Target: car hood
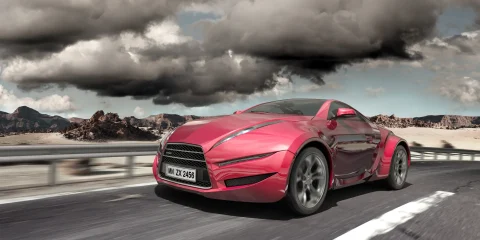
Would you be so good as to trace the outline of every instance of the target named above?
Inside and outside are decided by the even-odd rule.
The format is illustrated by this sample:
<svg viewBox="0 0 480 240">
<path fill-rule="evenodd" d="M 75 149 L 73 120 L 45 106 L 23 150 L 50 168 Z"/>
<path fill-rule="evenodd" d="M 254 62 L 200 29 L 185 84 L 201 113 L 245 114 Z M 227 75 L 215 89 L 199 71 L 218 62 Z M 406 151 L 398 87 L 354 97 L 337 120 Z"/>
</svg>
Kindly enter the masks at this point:
<svg viewBox="0 0 480 240">
<path fill-rule="evenodd" d="M 177 128 L 167 142 L 180 142 L 201 145 L 206 153 L 214 144 L 230 134 L 241 130 L 261 124 L 279 120 L 292 122 L 297 121 L 307 121 L 312 119 L 312 116 L 299 116 L 295 115 L 273 114 L 247 113 L 231 115 L 215 118 L 202 119 L 191 121 Z"/>
</svg>

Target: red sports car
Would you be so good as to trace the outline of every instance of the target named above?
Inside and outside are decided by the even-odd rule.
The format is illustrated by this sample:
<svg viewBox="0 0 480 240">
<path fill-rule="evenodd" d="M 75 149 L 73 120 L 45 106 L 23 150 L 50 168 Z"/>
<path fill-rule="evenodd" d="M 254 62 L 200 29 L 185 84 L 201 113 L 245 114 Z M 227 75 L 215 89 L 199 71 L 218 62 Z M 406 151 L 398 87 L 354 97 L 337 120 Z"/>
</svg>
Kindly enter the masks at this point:
<svg viewBox="0 0 480 240">
<path fill-rule="evenodd" d="M 329 190 L 336 189 L 367 181 L 383 180 L 390 189 L 402 189 L 405 183 L 410 162 L 410 152 L 406 141 L 389 130 L 370 122 L 368 118 L 347 104 L 336 100 L 314 99 L 289 99 L 264 103 L 230 115 L 192 121 L 181 126 L 163 138 L 153 163 L 153 172 L 157 182 L 186 191 L 197 193 L 209 198 L 248 202 L 273 202 L 285 200 L 293 211 L 302 215 L 312 214 L 320 208 Z"/>
</svg>

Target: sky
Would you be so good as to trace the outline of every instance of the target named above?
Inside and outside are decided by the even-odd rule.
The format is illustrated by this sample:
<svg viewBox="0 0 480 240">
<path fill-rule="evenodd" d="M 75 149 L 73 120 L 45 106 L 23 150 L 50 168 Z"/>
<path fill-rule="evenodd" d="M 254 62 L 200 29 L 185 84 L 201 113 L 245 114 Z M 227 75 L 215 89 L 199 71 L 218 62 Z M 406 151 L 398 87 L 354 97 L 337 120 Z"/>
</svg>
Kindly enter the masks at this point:
<svg viewBox="0 0 480 240">
<path fill-rule="evenodd" d="M 389 19 L 409 26 L 417 24 L 432 25 L 433 32 L 408 48 L 419 50 L 426 58 L 416 59 L 406 57 L 370 59 L 364 55 L 364 51 L 390 53 L 378 45 L 368 44 L 360 37 L 357 42 L 350 42 L 346 34 L 321 21 L 329 22 L 307 10 L 303 12 L 289 8 L 286 0 L 279 1 L 278 5 L 286 4 L 285 8 L 263 5 L 233 8 L 230 0 L 220 4 L 204 5 L 198 4 L 168 9 L 163 5 L 149 7 L 150 15 L 140 18 L 135 14 L 145 6 L 132 6 L 128 10 L 104 0 L 108 6 L 100 11 L 100 17 L 86 22 L 84 28 L 71 29 L 60 21 L 55 28 L 39 26 L 33 30 L 29 24 L 16 32 L 0 23 L 0 57 L 2 55 L 0 81 L 0 110 L 11 112 L 23 104 L 44 113 L 69 117 L 89 118 L 96 110 L 118 113 L 122 117 L 131 116 L 142 117 L 162 113 L 205 115 L 229 114 L 266 101 L 288 98 L 326 98 L 344 101 L 368 116 L 384 114 L 408 117 L 441 114 L 451 114 L 480 116 L 480 61 L 480 36 L 476 37 L 474 24 L 477 16 L 474 6 L 447 6 L 433 23 L 417 14 L 409 15 L 410 9 Z M 335 21 L 344 21 L 340 17 L 356 17 L 356 35 L 388 41 L 394 32 L 379 25 L 377 30 L 364 27 L 389 16 L 380 16 L 375 10 L 354 6 L 347 9 L 351 15 L 338 15 Z M 40 0 L 38 6 L 21 6 L 12 1 L 7 2 L 13 10 L 8 17 L 14 21 L 25 22 L 66 17 L 63 12 L 49 12 L 47 5 L 52 1 Z M 129 11 L 125 21 L 130 17 L 144 21 L 113 24 L 108 17 L 117 20 L 108 13 L 110 9 Z M 282 21 L 281 13 L 301 23 L 319 25 L 303 32 Z M 348 58 L 349 64 L 335 64 L 336 71 L 314 58 L 325 57 Z M 135 32 L 159 45 L 150 49 L 134 35 L 123 34 L 132 30 L 147 30 Z M 27 18 L 25 9 L 38 8 L 45 10 L 45 14 Z M 89 9 L 88 0 L 82 1 L 83 5 L 65 7 L 75 9 Z M 295 74 L 277 74 L 278 69 L 286 66 Z M 185 66 L 195 66 L 200 62 L 206 64 L 193 71 L 184 70 Z M 326 4 L 322 11 L 337 13 L 335 8 Z M 243 65 L 229 65 L 228 58 L 239 62 L 246 59 Z M 322 29 L 332 29 L 332 35 L 320 35 Z M 156 21 L 157 28 L 148 32 L 148 26 Z M 361 61 L 354 62 L 349 59 L 360 54 Z M 138 4 L 150 5 L 149 0 L 140 0 Z M 173 44 L 176 48 L 159 48 L 163 45 Z M 273 74 L 274 82 L 263 80 Z M 28 40 L 36 40 L 35 44 L 25 44 Z M 128 55 L 118 49 L 127 49 Z M 230 53 L 224 49 L 236 49 Z M 77 30 L 78 34 L 67 35 Z M 195 44 L 204 44 L 202 49 Z M 394 7 L 385 5 L 386 10 Z M 72 21 L 79 19 L 67 18 Z"/>
</svg>

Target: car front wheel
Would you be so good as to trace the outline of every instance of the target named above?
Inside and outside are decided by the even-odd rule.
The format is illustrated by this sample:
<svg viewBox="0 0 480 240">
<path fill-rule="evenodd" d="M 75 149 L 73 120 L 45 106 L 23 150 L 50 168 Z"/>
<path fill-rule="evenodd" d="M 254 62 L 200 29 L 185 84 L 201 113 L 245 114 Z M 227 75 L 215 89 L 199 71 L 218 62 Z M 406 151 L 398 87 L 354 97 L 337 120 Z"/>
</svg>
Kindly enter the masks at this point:
<svg viewBox="0 0 480 240">
<path fill-rule="evenodd" d="M 324 201 L 328 190 L 329 170 L 326 158 L 322 152 L 318 149 L 313 147 L 309 147 L 301 151 L 299 155 L 296 158 L 291 170 L 289 181 L 289 185 L 286 197 L 286 200 L 290 208 L 294 213 L 302 215 L 310 215 L 316 212 L 320 207 Z"/>
</svg>

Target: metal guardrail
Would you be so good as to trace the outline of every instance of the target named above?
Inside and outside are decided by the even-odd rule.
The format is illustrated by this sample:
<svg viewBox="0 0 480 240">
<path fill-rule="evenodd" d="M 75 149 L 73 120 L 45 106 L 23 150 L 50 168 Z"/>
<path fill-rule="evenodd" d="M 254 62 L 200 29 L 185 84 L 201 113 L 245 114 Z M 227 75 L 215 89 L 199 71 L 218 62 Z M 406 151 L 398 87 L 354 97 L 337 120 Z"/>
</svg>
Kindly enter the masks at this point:
<svg viewBox="0 0 480 240">
<path fill-rule="evenodd" d="M 136 156 L 155 156 L 158 146 L 157 142 L 147 144 L 89 144 L 67 145 L 36 145 L 6 146 L 0 146 L 0 163 L 14 163 L 37 162 L 49 162 L 48 185 L 55 185 L 57 176 L 57 162 L 64 160 L 69 160 L 93 158 L 126 157 L 126 161 L 127 169 L 125 177 L 129 178 L 133 177 L 134 160 Z M 443 155 L 449 161 L 454 156 L 458 156 L 460 161 L 467 160 L 463 157 L 469 156 L 471 160 L 475 160 L 476 156 L 480 156 L 480 151 L 459 149 L 418 147 L 410 147 L 412 160 L 424 160 L 428 157 L 433 158 L 430 160 L 440 160 L 439 157 Z"/>
<path fill-rule="evenodd" d="M 72 160 L 94 158 L 126 157 L 126 161 L 127 169 L 125 178 L 129 178 L 133 177 L 133 172 L 135 157 L 138 156 L 153 156 L 155 155 L 159 145 L 155 143 L 149 144 L 89 144 L 67 145 L 36 145 L 6 146 L 0 146 L 0 163 L 14 163 L 37 162 L 49 162 L 48 185 L 55 185 L 57 176 L 57 162 L 64 160 Z"/>
<path fill-rule="evenodd" d="M 78 145 L 32 145 L 10 146 L 0 146 L 0 162 L 20 162 L 43 161 L 50 161 L 75 158 L 89 158 L 112 157 L 135 156 L 142 156 L 155 154 L 159 144 L 80 144 Z"/>
<path fill-rule="evenodd" d="M 463 161 L 467 160 L 474 161 L 477 156 L 480 156 L 480 151 L 478 150 L 457 149 L 451 148 L 442 148 L 420 147 L 410 147 L 411 155 L 412 160 L 430 160 L 434 161 L 443 160 L 453 160 L 452 157 L 457 157 L 459 161 Z M 445 159 L 440 159 L 441 155 L 445 157 Z M 432 159 L 427 159 L 428 156 Z M 468 159 L 464 158 L 468 156 Z"/>
</svg>

